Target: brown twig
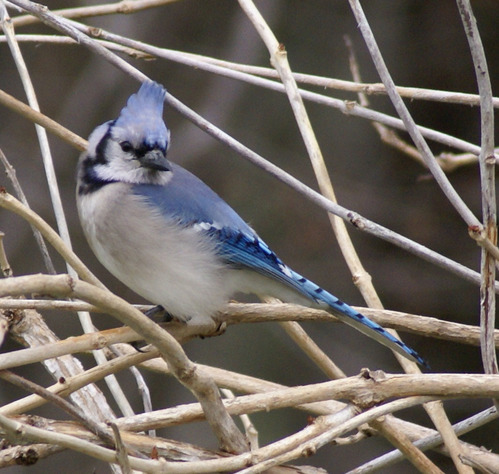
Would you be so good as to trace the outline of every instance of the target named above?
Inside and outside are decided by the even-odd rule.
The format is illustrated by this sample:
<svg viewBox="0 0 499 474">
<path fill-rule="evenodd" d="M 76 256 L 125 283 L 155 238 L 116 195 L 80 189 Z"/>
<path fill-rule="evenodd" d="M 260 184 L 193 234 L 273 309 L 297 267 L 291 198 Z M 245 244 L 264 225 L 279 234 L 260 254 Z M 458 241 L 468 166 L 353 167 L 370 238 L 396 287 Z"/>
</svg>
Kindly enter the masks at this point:
<svg viewBox="0 0 499 474">
<path fill-rule="evenodd" d="M 58 395 L 33 382 L 26 379 L 9 371 L 2 370 L 0 373 L 0 378 L 20 388 L 38 395 L 54 405 L 58 407 L 81 423 L 85 427 L 100 438 L 104 443 L 113 448 L 115 447 L 115 441 L 109 432 L 105 430 L 97 423 L 90 418 L 82 411 Z M 130 454 L 141 457 L 143 456 L 135 451 L 131 451 Z"/>
</svg>

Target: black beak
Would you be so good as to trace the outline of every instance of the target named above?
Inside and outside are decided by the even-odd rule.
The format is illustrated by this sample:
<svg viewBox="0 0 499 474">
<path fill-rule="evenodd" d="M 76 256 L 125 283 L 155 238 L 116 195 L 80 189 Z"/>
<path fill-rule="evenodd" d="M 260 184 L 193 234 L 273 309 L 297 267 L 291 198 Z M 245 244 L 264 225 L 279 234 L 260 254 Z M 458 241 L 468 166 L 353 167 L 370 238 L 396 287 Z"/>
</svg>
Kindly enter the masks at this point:
<svg viewBox="0 0 499 474">
<path fill-rule="evenodd" d="M 149 169 L 159 171 L 171 171 L 171 166 L 169 162 L 166 158 L 164 153 L 159 149 L 156 148 L 148 151 L 138 158 L 139 161 L 142 166 Z"/>
</svg>

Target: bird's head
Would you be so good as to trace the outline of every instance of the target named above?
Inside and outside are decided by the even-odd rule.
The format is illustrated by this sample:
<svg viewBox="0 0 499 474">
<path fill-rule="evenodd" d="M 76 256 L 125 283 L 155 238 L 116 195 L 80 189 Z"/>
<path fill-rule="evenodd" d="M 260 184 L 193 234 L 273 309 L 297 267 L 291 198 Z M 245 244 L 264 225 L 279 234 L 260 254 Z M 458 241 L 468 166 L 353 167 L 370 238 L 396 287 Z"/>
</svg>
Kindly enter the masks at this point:
<svg viewBox="0 0 499 474">
<path fill-rule="evenodd" d="M 171 166 L 166 157 L 170 139 L 170 133 L 165 124 L 162 117 L 165 89 L 160 85 L 151 81 L 144 82 L 138 92 L 132 95 L 116 120 L 107 122 L 96 128 L 90 135 L 88 149 L 80 158 L 78 178 L 82 181 L 89 180 L 94 184 L 110 182 L 120 182 L 158 184 L 165 184 L 170 176 Z"/>
</svg>

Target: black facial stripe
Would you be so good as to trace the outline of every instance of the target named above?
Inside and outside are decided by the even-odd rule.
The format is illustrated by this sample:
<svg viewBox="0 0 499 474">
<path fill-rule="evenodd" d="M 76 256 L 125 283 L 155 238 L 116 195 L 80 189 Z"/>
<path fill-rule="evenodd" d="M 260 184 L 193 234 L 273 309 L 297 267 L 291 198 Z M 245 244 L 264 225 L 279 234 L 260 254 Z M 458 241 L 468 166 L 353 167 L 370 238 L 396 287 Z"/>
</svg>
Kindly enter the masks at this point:
<svg viewBox="0 0 499 474">
<path fill-rule="evenodd" d="M 86 156 L 80 164 L 79 171 L 79 183 L 77 191 L 80 196 L 94 192 L 106 185 L 117 181 L 114 180 L 104 180 L 98 177 L 95 172 L 94 166 L 96 162 L 94 157 Z"/>
<path fill-rule="evenodd" d="M 109 180 L 103 180 L 96 175 L 95 170 L 95 165 L 100 164 L 104 165 L 108 163 L 105 151 L 107 147 L 107 144 L 111 136 L 111 128 L 115 122 L 111 122 L 106 132 L 101 139 L 96 148 L 95 155 L 86 155 L 84 159 L 80 162 L 78 169 L 78 177 L 80 183 L 77 190 L 79 196 L 91 193 L 115 181 Z"/>
<path fill-rule="evenodd" d="M 108 141 L 111 137 L 111 129 L 116 121 L 112 121 L 108 126 L 107 130 L 99 142 L 96 148 L 95 155 L 92 159 L 94 164 L 107 164 L 108 162 L 105 151 L 106 151 Z"/>
</svg>

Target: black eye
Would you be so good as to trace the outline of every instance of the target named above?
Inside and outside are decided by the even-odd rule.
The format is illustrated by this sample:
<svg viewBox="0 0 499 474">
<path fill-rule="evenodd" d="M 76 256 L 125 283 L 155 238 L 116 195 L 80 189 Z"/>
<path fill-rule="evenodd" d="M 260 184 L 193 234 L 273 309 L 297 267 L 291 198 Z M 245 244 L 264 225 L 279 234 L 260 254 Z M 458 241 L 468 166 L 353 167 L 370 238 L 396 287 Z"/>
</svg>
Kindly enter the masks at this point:
<svg viewBox="0 0 499 474">
<path fill-rule="evenodd" d="M 127 153 L 132 151 L 133 149 L 133 148 L 130 142 L 126 141 L 124 141 L 120 143 L 121 148 L 123 152 Z"/>
</svg>

